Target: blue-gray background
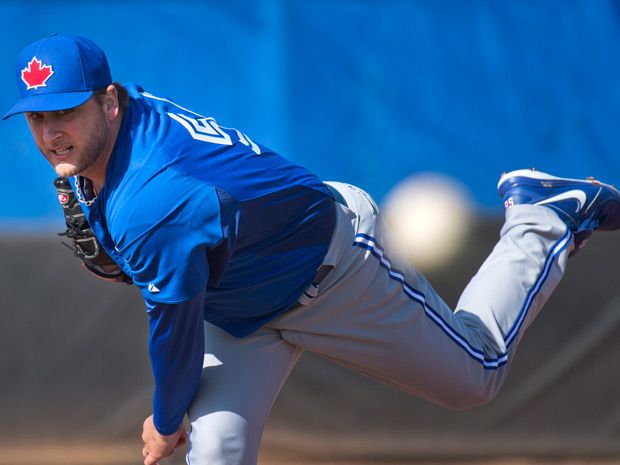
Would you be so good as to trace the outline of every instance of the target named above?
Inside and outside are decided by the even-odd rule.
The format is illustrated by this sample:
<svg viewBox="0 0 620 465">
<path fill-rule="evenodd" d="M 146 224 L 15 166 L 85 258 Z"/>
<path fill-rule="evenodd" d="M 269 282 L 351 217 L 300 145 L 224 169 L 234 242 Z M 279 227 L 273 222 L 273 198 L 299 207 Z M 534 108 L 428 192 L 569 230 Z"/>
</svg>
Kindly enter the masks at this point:
<svg viewBox="0 0 620 465">
<path fill-rule="evenodd" d="M 140 1 L 28 2 L 0 1 L 0 23 L 3 34 L 0 44 L 0 110 L 4 113 L 17 99 L 14 64 L 17 53 L 27 44 L 55 31 L 89 36 L 106 50 L 116 81 L 141 83 L 150 92 L 175 99 L 178 103 L 218 119 L 222 124 L 237 127 L 252 137 L 317 172 L 322 178 L 353 182 L 367 189 L 380 201 L 396 182 L 417 171 L 441 171 L 453 176 L 470 189 L 480 211 L 500 213 L 501 206 L 494 187 L 500 172 L 529 166 L 566 176 L 597 176 L 613 183 L 620 180 L 620 3 L 610 0 L 556 0 L 534 1 L 466 0 L 386 1 L 368 0 Z M 0 124 L 4 180 L 0 184 L 0 224 L 4 228 L 46 229 L 61 226 L 51 182 L 53 174 L 36 150 L 22 117 L 16 117 Z"/>
</svg>

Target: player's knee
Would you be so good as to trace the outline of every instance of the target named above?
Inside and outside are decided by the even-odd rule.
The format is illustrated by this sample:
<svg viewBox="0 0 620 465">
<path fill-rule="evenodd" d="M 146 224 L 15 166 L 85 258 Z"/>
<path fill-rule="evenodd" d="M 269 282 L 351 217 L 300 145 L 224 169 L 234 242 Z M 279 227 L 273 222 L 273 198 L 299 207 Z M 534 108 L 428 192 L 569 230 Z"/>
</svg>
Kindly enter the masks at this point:
<svg viewBox="0 0 620 465">
<path fill-rule="evenodd" d="M 466 410 L 481 406 L 491 401 L 496 395 L 500 386 L 487 381 L 485 382 L 471 382 L 460 385 L 453 395 L 448 396 L 440 401 L 443 406 L 455 410 Z"/>
<path fill-rule="evenodd" d="M 206 438 L 200 441 L 192 442 L 191 447 L 188 453 L 188 463 L 192 465 L 245 465 L 243 460 L 244 454 L 243 446 L 237 438 L 229 438 L 213 437 L 208 440 Z"/>
<path fill-rule="evenodd" d="M 190 444 L 187 456 L 189 465 L 252 465 L 256 463 L 256 453 L 249 444 L 247 422 L 241 417 L 229 412 L 218 412 L 204 417 L 192 422 L 192 430 L 190 434 Z"/>
<path fill-rule="evenodd" d="M 449 405 L 449 408 L 456 410 L 466 410 L 478 407 L 486 404 L 492 400 L 495 397 L 496 393 L 483 390 L 467 393 L 457 399 Z"/>
</svg>

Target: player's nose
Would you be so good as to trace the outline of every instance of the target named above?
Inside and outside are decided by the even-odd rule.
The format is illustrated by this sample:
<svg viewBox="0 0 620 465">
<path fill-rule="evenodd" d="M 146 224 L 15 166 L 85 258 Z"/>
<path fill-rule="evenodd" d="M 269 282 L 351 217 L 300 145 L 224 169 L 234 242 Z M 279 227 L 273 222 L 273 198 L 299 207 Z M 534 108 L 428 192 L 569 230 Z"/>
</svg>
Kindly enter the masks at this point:
<svg viewBox="0 0 620 465">
<path fill-rule="evenodd" d="M 56 140 L 61 137 L 62 133 L 61 128 L 58 122 L 55 118 L 44 118 L 42 125 L 42 132 L 43 142 L 47 145 L 52 144 Z"/>
</svg>

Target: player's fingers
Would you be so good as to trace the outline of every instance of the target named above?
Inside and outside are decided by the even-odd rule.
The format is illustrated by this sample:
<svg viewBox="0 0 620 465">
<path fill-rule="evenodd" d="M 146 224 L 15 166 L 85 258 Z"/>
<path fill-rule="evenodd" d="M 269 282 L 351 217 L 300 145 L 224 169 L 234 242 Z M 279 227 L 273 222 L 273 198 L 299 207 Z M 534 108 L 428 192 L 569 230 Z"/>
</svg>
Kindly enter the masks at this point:
<svg viewBox="0 0 620 465">
<path fill-rule="evenodd" d="M 156 457 L 150 454 L 146 456 L 144 460 L 144 465 L 160 465 L 159 463 L 159 459 L 162 457 Z"/>
</svg>

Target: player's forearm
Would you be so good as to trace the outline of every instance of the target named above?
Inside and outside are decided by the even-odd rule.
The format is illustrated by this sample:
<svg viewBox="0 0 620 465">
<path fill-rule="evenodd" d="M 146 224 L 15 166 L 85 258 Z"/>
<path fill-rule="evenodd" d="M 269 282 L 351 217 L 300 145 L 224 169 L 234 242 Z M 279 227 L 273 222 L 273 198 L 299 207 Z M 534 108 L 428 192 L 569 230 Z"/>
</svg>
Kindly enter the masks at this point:
<svg viewBox="0 0 620 465">
<path fill-rule="evenodd" d="M 153 370 L 155 385 L 153 404 L 154 424 L 160 434 L 169 435 L 176 432 L 193 398 L 199 384 L 204 356 L 204 328 L 203 323 L 204 291 L 186 303 L 179 304 L 157 304 L 149 310 L 150 326 L 149 351 Z"/>
</svg>

